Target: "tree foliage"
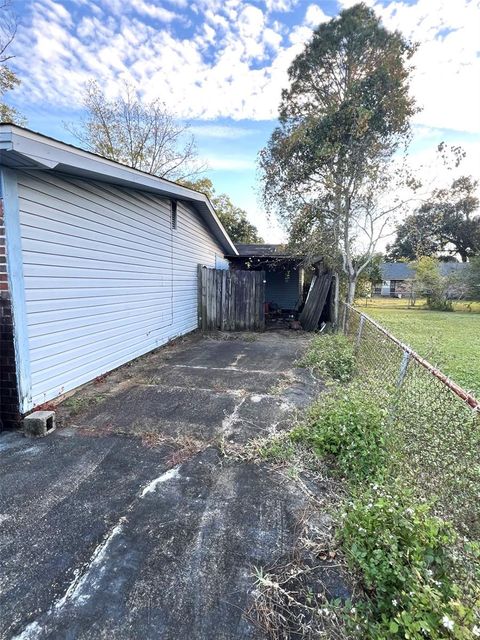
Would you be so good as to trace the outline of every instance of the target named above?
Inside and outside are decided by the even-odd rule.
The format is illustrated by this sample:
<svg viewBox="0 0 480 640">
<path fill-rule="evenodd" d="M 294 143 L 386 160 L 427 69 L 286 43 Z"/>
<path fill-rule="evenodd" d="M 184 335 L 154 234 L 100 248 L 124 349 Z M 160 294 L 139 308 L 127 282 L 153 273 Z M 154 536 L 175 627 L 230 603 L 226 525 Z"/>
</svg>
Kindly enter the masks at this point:
<svg viewBox="0 0 480 640">
<path fill-rule="evenodd" d="M 225 193 L 217 194 L 210 179 L 206 178 L 202 178 L 194 181 L 189 181 L 183 180 L 182 184 L 205 194 L 210 200 L 222 224 L 234 243 L 262 243 L 263 239 L 259 236 L 257 228 L 248 221 L 246 212 L 233 204 L 229 196 Z"/>
<path fill-rule="evenodd" d="M 395 242 L 387 249 L 390 258 L 395 260 L 401 258 L 414 260 L 421 256 L 439 256 L 442 252 L 452 255 L 459 254 L 463 262 L 480 253 L 480 230 L 479 199 L 477 194 L 478 184 L 471 176 L 463 176 L 453 181 L 449 189 L 436 189 L 429 199 L 397 226 Z"/>
<path fill-rule="evenodd" d="M 367 295 L 371 294 L 374 287 L 382 283 L 383 277 L 381 266 L 383 259 L 383 255 L 380 253 L 376 253 L 372 258 L 365 269 L 363 270 L 358 279 L 357 286 L 357 295 Z"/>
<path fill-rule="evenodd" d="M 109 100 L 96 81 L 92 80 L 86 84 L 83 99 L 86 116 L 79 125 L 68 122 L 65 126 L 88 150 L 121 163 L 148 173 L 174 180 L 183 179 L 197 175 L 205 169 L 198 161 L 194 137 L 188 134 L 188 126 L 179 124 L 175 117 L 159 99 L 146 104 L 140 100 L 134 87 L 128 83 L 124 83 L 121 95 L 113 100 Z"/>
<path fill-rule="evenodd" d="M 318 27 L 304 50 L 293 62 L 289 70 L 290 87 L 282 92 L 279 125 L 274 131 L 266 147 L 261 151 L 259 160 L 263 183 L 263 198 L 267 208 L 276 212 L 287 225 L 293 242 L 329 258 L 332 264 L 340 263 L 349 283 L 349 299 L 352 301 L 357 278 L 375 253 L 378 240 L 385 228 L 387 212 L 378 207 L 378 195 L 385 192 L 391 179 L 390 160 L 401 144 L 408 139 L 410 118 L 415 111 L 414 101 L 409 95 L 409 60 L 415 48 L 397 32 L 386 31 L 372 9 L 361 3 L 341 12 L 338 17 Z M 366 248 L 356 251 L 360 238 L 366 242 Z"/>
<path fill-rule="evenodd" d="M 9 54 L 9 49 L 15 37 L 17 28 L 16 20 L 11 8 L 10 0 L 4 0 L 0 5 L 0 122 L 5 122 L 21 124 L 25 124 L 25 118 L 13 107 L 7 104 L 2 100 L 8 91 L 12 90 L 20 84 L 20 80 L 8 64 L 13 56 Z"/>
<path fill-rule="evenodd" d="M 470 260 L 465 273 L 466 296 L 472 299 L 476 300 L 480 300 L 480 255 L 477 255 Z"/>
<path fill-rule="evenodd" d="M 427 307 L 432 310 L 449 311 L 453 310 L 452 302 L 449 298 L 449 278 L 441 274 L 439 266 L 439 262 L 436 258 L 429 256 L 422 256 L 411 265 L 415 273 L 415 289 L 418 294 L 427 296 Z"/>
</svg>

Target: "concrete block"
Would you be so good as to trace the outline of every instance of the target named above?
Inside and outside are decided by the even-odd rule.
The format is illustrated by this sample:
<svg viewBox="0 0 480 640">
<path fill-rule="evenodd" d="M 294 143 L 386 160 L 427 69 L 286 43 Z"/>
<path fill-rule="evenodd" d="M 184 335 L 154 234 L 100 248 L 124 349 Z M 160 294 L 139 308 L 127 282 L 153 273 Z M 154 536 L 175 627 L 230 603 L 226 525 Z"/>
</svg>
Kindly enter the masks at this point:
<svg viewBox="0 0 480 640">
<path fill-rule="evenodd" d="M 23 430 L 27 435 L 38 436 L 45 436 L 55 430 L 55 411 L 35 411 L 23 418 Z"/>
</svg>

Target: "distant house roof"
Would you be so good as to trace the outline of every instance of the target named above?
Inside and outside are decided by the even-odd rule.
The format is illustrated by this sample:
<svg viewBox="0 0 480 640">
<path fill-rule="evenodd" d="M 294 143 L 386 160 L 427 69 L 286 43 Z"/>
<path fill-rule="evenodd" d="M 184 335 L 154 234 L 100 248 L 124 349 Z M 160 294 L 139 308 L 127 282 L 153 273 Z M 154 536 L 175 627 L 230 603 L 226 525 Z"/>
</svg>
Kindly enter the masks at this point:
<svg viewBox="0 0 480 640">
<path fill-rule="evenodd" d="M 408 263 L 402 262 L 398 262 L 394 263 L 382 263 L 380 267 L 382 274 L 384 280 L 406 280 L 413 279 L 414 273 Z"/>
<path fill-rule="evenodd" d="M 414 271 L 408 263 L 404 262 L 396 262 L 392 263 L 383 263 L 380 265 L 382 276 L 384 280 L 410 280 L 414 278 Z M 463 269 L 466 265 L 466 263 L 451 262 L 440 262 L 440 272 L 442 276 L 450 275 L 453 272 Z"/>
</svg>

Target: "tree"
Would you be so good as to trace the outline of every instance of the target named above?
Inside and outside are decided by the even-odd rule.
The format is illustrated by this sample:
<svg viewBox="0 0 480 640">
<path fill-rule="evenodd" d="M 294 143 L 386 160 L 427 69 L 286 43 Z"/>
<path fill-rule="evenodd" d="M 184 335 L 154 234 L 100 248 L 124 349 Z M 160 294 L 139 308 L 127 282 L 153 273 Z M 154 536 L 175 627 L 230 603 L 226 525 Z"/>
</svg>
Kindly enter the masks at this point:
<svg viewBox="0 0 480 640">
<path fill-rule="evenodd" d="M 452 302 L 449 298 L 449 289 L 451 285 L 450 279 L 446 276 L 442 276 L 440 271 L 438 259 L 430 256 L 422 256 L 411 265 L 415 273 L 415 282 L 414 284 L 416 293 L 427 296 L 427 307 L 432 310 L 449 311 L 453 310 Z"/>
<path fill-rule="evenodd" d="M 204 193 L 210 200 L 222 224 L 234 243 L 262 243 L 263 239 L 259 236 L 258 231 L 255 226 L 248 221 L 246 212 L 242 209 L 234 205 L 227 194 L 216 194 L 211 180 L 207 178 L 203 178 L 195 181 L 182 181 L 183 185 Z"/>
<path fill-rule="evenodd" d="M 475 300 L 480 300 L 480 255 L 476 255 L 470 260 L 465 271 L 464 283 L 466 287 L 466 296 Z"/>
<path fill-rule="evenodd" d="M 179 180 L 194 176 L 204 171 L 205 167 L 199 165 L 194 137 L 188 134 L 188 126 L 179 124 L 173 114 L 169 112 L 164 104 L 158 99 L 146 104 L 141 102 L 134 87 L 125 82 L 121 95 L 116 100 L 109 100 L 96 81 L 86 83 L 83 99 L 86 115 L 79 125 L 72 123 L 65 124 L 67 130 L 79 140 L 88 150 L 139 170 L 165 178 Z"/>
<path fill-rule="evenodd" d="M 13 57 L 8 50 L 13 41 L 16 34 L 17 26 L 15 17 L 11 10 L 11 5 L 9 0 L 4 0 L 0 5 L 0 122 L 5 122 L 21 124 L 25 124 L 25 118 L 14 108 L 3 102 L 3 98 L 6 92 L 10 91 L 20 84 L 20 80 L 16 74 L 12 71 L 8 64 Z"/>
<path fill-rule="evenodd" d="M 373 292 L 374 287 L 382 283 L 383 279 L 383 276 L 381 268 L 381 264 L 383 261 L 383 255 L 380 253 L 376 253 L 373 257 L 366 268 L 362 272 L 358 279 L 357 286 L 357 295 L 362 295 L 367 296 Z"/>
<path fill-rule="evenodd" d="M 384 235 L 389 215 L 401 205 L 393 200 L 387 207 L 380 206 L 380 195 L 387 193 L 393 177 L 392 159 L 402 142 L 406 144 L 409 134 L 409 121 L 415 110 L 414 100 L 409 96 L 409 72 L 408 61 L 415 49 L 399 32 L 389 32 L 380 23 L 373 10 L 362 3 L 341 12 L 338 17 L 319 26 L 305 49 L 293 62 L 289 70 L 290 87 L 282 92 L 279 123 L 259 157 L 263 198 L 267 209 L 274 210 L 286 224 L 294 243 L 309 245 L 314 253 L 329 257 L 333 268 L 341 268 L 347 280 L 347 301 L 353 302 L 357 279 L 375 254 L 378 240 Z"/>
<path fill-rule="evenodd" d="M 462 176 L 452 182 L 450 189 L 436 189 L 427 201 L 423 203 L 415 213 L 407 217 L 396 229 L 396 238 L 393 244 L 388 249 L 388 254 L 391 259 L 405 258 L 410 259 L 416 259 L 420 256 L 439 256 L 442 252 L 452 255 L 459 254 L 463 262 L 480 252 L 480 216 L 476 213 L 479 208 L 479 199 L 477 195 L 478 183 L 470 176 Z"/>
<path fill-rule="evenodd" d="M 387 257 L 389 260 L 396 261 L 404 259 L 411 260 L 416 260 L 421 256 L 436 256 L 440 250 L 438 235 L 439 231 L 437 221 L 427 212 L 420 210 L 407 216 L 403 222 L 396 226 L 396 236 L 393 244 L 387 246 Z"/>
</svg>

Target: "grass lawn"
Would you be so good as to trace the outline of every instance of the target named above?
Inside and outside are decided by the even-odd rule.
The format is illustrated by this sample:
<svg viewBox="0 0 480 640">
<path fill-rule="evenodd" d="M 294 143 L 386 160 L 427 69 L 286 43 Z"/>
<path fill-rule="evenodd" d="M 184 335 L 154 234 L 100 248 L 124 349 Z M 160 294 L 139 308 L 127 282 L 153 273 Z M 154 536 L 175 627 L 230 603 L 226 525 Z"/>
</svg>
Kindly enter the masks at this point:
<svg viewBox="0 0 480 640">
<path fill-rule="evenodd" d="M 439 312 L 422 309 L 423 301 L 418 301 L 415 307 L 408 307 L 408 301 L 389 298 L 368 300 L 367 305 L 365 299 L 357 300 L 356 307 L 369 315 L 385 327 L 399 339 L 406 343 L 430 362 L 438 367 L 466 390 L 470 391 L 480 399 L 480 302 L 470 303 L 466 302 L 456 303 L 454 312 Z"/>
</svg>

